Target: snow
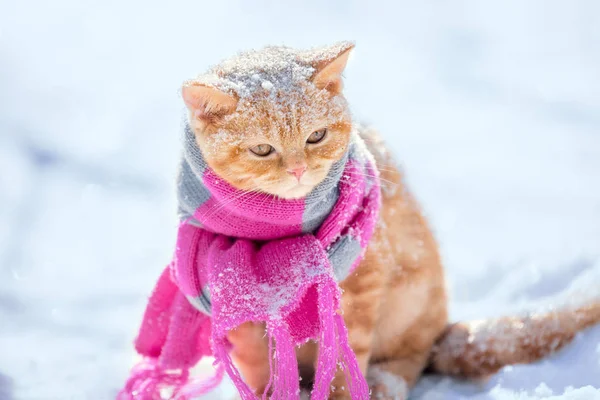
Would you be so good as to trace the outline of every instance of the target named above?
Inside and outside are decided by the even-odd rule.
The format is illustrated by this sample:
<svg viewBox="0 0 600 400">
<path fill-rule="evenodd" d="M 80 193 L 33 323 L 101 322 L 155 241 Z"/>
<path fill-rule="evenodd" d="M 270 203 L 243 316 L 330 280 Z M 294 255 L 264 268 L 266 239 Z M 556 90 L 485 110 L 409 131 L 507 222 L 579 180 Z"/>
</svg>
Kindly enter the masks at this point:
<svg viewBox="0 0 600 400">
<path fill-rule="evenodd" d="M 202 73 L 197 77 L 198 81 L 208 83 L 228 92 L 233 91 L 240 98 L 252 98 L 258 91 L 258 83 L 262 80 L 260 87 L 269 92 L 273 87 L 290 95 L 290 92 L 297 90 L 300 82 L 306 82 L 313 74 L 317 65 L 324 62 L 329 62 L 354 45 L 350 42 L 345 41 L 307 49 L 299 49 L 283 46 L 264 46 L 259 49 L 246 50 L 232 56 L 212 67 L 208 73 Z"/>
<path fill-rule="evenodd" d="M 262 81 L 261 86 L 263 89 L 267 91 L 271 91 L 273 89 L 273 85 L 270 81 L 266 80 L 264 81 Z"/>
<path fill-rule="evenodd" d="M 177 221 L 174 184 L 179 152 L 178 134 L 183 107 L 178 91 L 181 83 L 240 50 L 269 44 L 308 47 L 350 39 L 357 45 L 346 72 L 346 94 L 357 117 L 377 125 L 404 164 L 410 184 L 427 213 L 441 245 L 452 297 L 452 319 L 481 318 L 527 311 L 566 300 L 581 287 L 597 292 L 600 279 L 600 33 L 597 22 L 600 5 L 592 0 L 462 1 L 447 3 L 434 1 L 278 2 L 201 2 L 179 0 L 160 6 L 147 2 L 97 2 L 21 0 L 3 3 L 0 19 L 0 364 L 0 400 L 113 399 L 135 357 L 131 346 L 148 294 L 173 249 Z M 411 396 L 417 399 L 600 399 L 600 326 L 579 335 L 573 344 L 549 359 L 530 365 L 507 367 L 487 382 L 469 383 L 442 377 L 426 377 Z M 212 398 L 230 399 L 233 391 L 224 385 Z"/>
</svg>

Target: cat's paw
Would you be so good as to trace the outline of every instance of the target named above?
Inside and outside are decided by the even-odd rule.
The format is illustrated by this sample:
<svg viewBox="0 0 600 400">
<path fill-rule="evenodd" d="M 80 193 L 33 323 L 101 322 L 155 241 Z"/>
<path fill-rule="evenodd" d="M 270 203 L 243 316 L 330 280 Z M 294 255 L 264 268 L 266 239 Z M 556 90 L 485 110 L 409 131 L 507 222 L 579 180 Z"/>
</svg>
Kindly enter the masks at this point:
<svg viewBox="0 0 600 400">
<path fill-rule="evenodd" d="M 300 393 L 300 400 L 310 400 L 310 391 L 306 389 L 302 389 Z"/>
<path fill-rule="evenodd" d="M 404 400 L 408 398 L 408 386 L 402 377 L 390 373 L 377 366 L 370 366 L 367 375 L 367 379 L 371 392 L 371 399 L 376 400 Z"/>
</svg>

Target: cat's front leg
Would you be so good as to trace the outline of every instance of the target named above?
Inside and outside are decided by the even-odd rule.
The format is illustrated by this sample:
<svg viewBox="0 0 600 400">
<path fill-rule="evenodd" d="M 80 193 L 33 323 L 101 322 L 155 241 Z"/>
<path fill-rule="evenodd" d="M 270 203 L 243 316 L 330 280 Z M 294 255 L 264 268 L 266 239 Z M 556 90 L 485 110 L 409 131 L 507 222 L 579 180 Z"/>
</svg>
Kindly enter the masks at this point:
<svg viewBox="0 0 600 400">
<path fill-rule="evenodd" d="M 244 380 L 253 391 L 259 396 L 263 394 L 269 381 L 270 375 L 268 337 L 265 332 L 265 323 L 258 323 L 246 322 L 228 333 L 228 339 L 233 346 L 231 354 L 233 360 L 241 374 Z"/>
<path fill-rule="evenodd" d="M 344 319 L 348 332 L 349 343 L 356 356 L 361 373 L 366 376 L 372 351 L 372 345 L 374 338 L 384 286 L 382 269 L 386 260 L 373 250 L 369 249 L 364 258 L 354 273 L 341 283 L 342 293 L 342 307 Z M 330 394 L 330 399 L 351 399 L 343 371 L 339 368 L 331 384 L 332 390 Z M 372 241 L 380 241 L 379 234 L 377 230 Z M 380 242 L 380 246 L 387 244 Z"/>
<path fill-rule="evenodd" d="M 371 398 L 379 400 L 405 400 L 408 398 L 409 386 L 402 375 L 402 369 L 408 369 L 409 374 L 413 371 L 420 371 L 419 366 L 413 366 L 411 362 L 407 360 L 396 360 L 389 362 L 385 362 L 380 365 L 375 364 L 369 367 L 367 378 L 371 392 Z"/>
<path fill-rule="evenodd" d="M 444 293 L 443 288 L 437 287 L 432 289 L 423 313 L 406 329 L 402 332 L 393 331 L 386 331 L 384 335 L 378 337 L 379 346 L 375 345 L 381 349 L 383 344 L 387 344 L 385 353 L 375 355 L 369 367 L 367 374 L 367 379 L 370 386 L 372 399 L 391 400 L 404 400 L 408 398 L 409 391 L 414 387 L 428 363 L 434 343 L 446 324 L 447 318 Z M 407 287 L 399 285 L 395 288 L 397 292 L 414 298 Z M 408 300 L 398 302 L 398 304 L 407 304 Z"/>
<path fill-rule="evenodd" d="M 342 370 L 338 369 L 334 378 L 331 384 L 331 391 L 329 397 L 330 400 L 353 400 L 350 394 L 348 385 L 346 381 L 344 372 Z M 355 354 L 362 373 L 365 377 L 367 368 L 364 364 L 368 365 L 370 355 L 370 351 L 366 352 L 358 352 L 361 354 Z"/>
</svg>

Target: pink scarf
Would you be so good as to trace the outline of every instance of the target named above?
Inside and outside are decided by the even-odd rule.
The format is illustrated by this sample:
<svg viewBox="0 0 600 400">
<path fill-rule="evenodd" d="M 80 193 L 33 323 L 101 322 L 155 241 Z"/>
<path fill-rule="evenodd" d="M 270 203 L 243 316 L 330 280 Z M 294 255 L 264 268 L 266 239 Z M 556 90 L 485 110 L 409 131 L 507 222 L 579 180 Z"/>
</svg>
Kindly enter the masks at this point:
<svg viewBox="0 0 600 400">
<path fill-rule="evenodd" d="M 326 179 L 303 199 L 287 200 L 259 194 L 245 195 L 217 176 L 205 163 L 190 130 L 186 126 L 183 158 L 178 185 L 182 222 L 179 228 L 174 258 L 162 274 L 150 298 L 135 345 L 136 349 L 146 359 L 133 368 L 130 378 L 118 396 L 119 400 L 159 400 L 163 389 L 171 389 L 170 398 L 187 399 L 206 393 L 218 385 L 226 371 L 244 400 L 257 398 L 244 381 L 230 359 L 227 332 L 246 322 L 265 322 L 271 353 L 271 376 L 267 389 L 273 399 L 299 399 L 299 382 L 295 346 L 313 339 L 319 343 L 319 353 L 311 399 L 327 399 L 338 364 L 342 366 L 352 399 L 369 399 L 369 390 L 348 342 L 347 330 L 339 311 L 340 293 L 337 282 L 346 278 L 360 262 L 374 229 L 380 204 L 380 191 L 376 168 L 361 139 L 355 133 L 348 153 L 333 166 Z M 215 356 L 216 375 L 204 382 L 189 381 L 189 370 L 204 356 Z"/>
</svg>

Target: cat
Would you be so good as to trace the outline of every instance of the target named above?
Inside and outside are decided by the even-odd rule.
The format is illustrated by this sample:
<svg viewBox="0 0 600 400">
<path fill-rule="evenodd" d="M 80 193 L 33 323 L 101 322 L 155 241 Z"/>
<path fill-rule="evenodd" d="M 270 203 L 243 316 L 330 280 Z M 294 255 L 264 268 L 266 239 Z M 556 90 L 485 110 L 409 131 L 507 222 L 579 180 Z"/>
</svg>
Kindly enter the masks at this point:
<svg viewBox="0 0 600 400">
<path fill-rule="evenodd" d="M 535 361 L 568 343 L 576 332 L 600 321 L 600 304 L 594 303 L 571 310 L 555 311 L 523 318 L 509 317 L 491 321 L 449 324 L 444 273 L 436 241 L 417 203 L 406 186 L 401 171 L 378 133 L 354 122 L 344 95 L 342 75 L 354 44 L 343 42 L 330 46 L 308 50 L 297 50 L 283 46 L 242 53 L 214 67 L 210 73 L 185 82 L 182 88 L 182 97 L 189 112 L 187 121 L 208 164 L 219 176 L 236 188 L 251 193 L 260 192 L 287 199 L 303 198 L 324 179 L 332 165 L 342 157 L 352 134 L 357 133 L 376 160 L 382 189 L 382 204 L 378 225 L 364 257 L 357 269 L 341 283 L 343 316 L 349 332 L 349 340 L 362 372 L 367 377 L 374 399 L 404 399 L 425 370 L 462 377 L 479 378 L 490 375 L 509 364 Z M 269 380 L 269 353 L 264 324 L 247 323 L 229 333 L 233 358 L 248 385 L 259 395 L 264 392 Z M 303 386 L 310 389 L 318 345 L 309 342 L 297 349 L 297 358 Z M 334 377 L 330 398 L 341 399 L 349 398 L 341 371 Z M 278 83 L 261 79 L 261 72 L 267 71 L 272 75 L 280 70 L 287 73 Z M 239 93 L 253 87 L 250 93 Z"/>
</svg>

